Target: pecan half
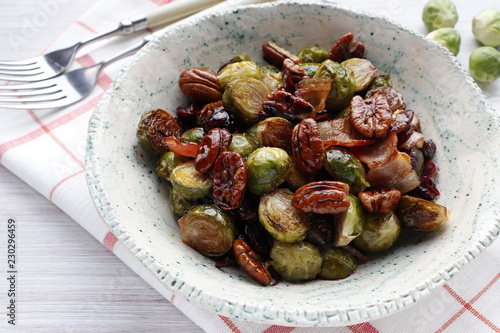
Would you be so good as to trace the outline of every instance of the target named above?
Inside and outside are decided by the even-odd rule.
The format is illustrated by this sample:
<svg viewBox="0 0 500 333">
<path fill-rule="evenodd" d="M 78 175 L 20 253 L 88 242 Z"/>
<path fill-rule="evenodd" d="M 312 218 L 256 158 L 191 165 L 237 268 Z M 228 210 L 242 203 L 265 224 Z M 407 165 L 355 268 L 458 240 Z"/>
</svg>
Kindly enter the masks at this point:
<svg viewBox="0 0 500 333">
<path fill-rule="evenodd" d="M 275 42 L 270 41 L 267 43 L 262 45 L 262 50 L 264 55 L 264 59 L 270 63 L 281 68 L 285 59 L 291 59 L 293 62 L 298 63 L 300 62 L 300 59 L 295 55 L 283 48 L 278 46 Z"/>
<path fill-rule="evenodd" d="M 241 268 L 245 272 L 256 281 L 262 285 L 266 286 L 270 284 L 273 280 L 272 276 L 268 270 L 269 262 L 262 262 L 260 257 L 251 248 L 246 242 L 240 239 L 236 239 L 233 243 L 233 249 L 236 260 Z"/>
<path fill-rule="evenodd" d="M 398 204 L 401 197 L 401 192 L 396 189 L 389 190 L 383 189 L 368 191 L 358 193 L 358 197 L 363 205 L 364 209 L 370 212 L 376 212 L 387 213 L 394 210 Z"/>
<path fill-rule="evenodd" d="M 266 99 L 263 103 L 259 112 L 259 114 L 262 118 L 273 116 L 278 116 L 290 120 L 306 118 L 315 112 L 314 107 L 310 103 L 299 97 L 297 97 L 290 93 L 282 90 L 277 90 L 268 95 Z"/>
<path fill-rule="evenodd" d="M 243 158 L 239 153 L 230 151 L 225 151 L 220 154 L 215 163 L 213 169 L 213 182 L 212 193 L 217 205 L 224 210 L 236 209 L 241 203 L 245 192 L 248 175 L 248 169 Z"/>
<path fill-rule="evenodd" d="M 368 138 L 379 138 L 385 135 L 391 126 L 392 120 L 392 114 L 386 99 L 375 96 L 371 98 L 363 100 L 358 94 L 351 99 L 351 110 L 350 119 L 352 124 L 357 131 Z"/>
<path fill-rule="evenodd" d="M 309 77 L 305 70 L 299 65 L 289 58 L 286 58 L 283 62 L 283 79 L 285 86 L 285 90 L 294 93 L 296 84 L 305 78 L 309 78 Z"/>
<path fill-rule="evenodd" d="M 318 127 L 317 122 L 310 118 L 308 118 L 303 120 L 295 126 L 292 132 L 292 153 L 297 166 L 301 173 L 307 177 L 311 177 L 317 174 L 323 168 L 323 144 Z"/>
<path fill-rule="evenodd" d="M 348 33 L 339 38 L 339 39 L 335 44 L 330 51 L 327 58 L 337 62 L 341 62 L 348 59 L 353 58 L 363 58 L 365 50 L 364 45 L 360 42 L 354 40 L 354 36 L 352 33 Z"/>
<path fill-rule="evenodd" d="M 203 173 L 207 173 L 211 171 L 215 162 L 221 153 L 226 150 L 229 146 L 231 142 L 232 136 L 230 132 L 226 129 L 220 128 L 214 128 L 209 131 L 203 138 L 199 146 L 197 154 L 194 161 L 195 169 L 199 172 Z"/>
<path fill-rule="evenodd" d="M 409 127 L 410 127 L 412 119 L 413 119 L 414 113 L 412 110 L 402 109 L 400 109 L 393 112 L 392 116 L 391 131 L 397 133 L 403 132 L 403 131 Z"/>
<path fill-rule="evenodd" d="M 292 202 L 295 207 L 304 212 L 311 212 L 319 214 L 336 214 L 344 212 L 347 210 L 350 204 L 349 193 L 349 186 L 345 183 L 337 181 L 315 181 L 307 184 L 299 188 L 295 193 Z"/>
<path fill-rule="evenodd" d="M 397 92 L 396 90 L 391 87 L 384 86 L 382 87 L 378 87 L 370 90 L 366 93 L 365 98 L 366 99 L 374 98 L 376 95 L 378 99 L 382 97 L 386 99 L 388 104 L 391 111 L 392 112 L 403 109 L 406 109 L 406 104 L 401 93 Z"/>
<path fill-rule="evenodd" d="M 206 68 L 190 68 L 181 73 L 178 83 L 182 93 L 188 97 L 201 102 L 211 102 L 219 100 L 222 97 L 221 88 L 217 78 L 217 74 L 213 70 Z"/>
</svg>

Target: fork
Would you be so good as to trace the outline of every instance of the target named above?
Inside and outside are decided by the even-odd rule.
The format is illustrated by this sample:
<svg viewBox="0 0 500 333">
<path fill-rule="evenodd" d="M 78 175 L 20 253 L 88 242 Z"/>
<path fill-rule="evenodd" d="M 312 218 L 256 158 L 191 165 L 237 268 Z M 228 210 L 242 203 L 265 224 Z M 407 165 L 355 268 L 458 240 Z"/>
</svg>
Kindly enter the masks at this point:
<svg viewBox="0 0 500 333">
<path fill-rule="evenodd" d="M 0 80 L 13 81 L 21 81 L 30 82 L 44 80 L 54 77 L 66 71 L 77 53 L 83 46 L 102 39 L 118 35 L 129 35 L 140 31 L 170 24 L 194 13 L 202 10 L 221 2 L 223 0 L 179 0 L 161 6 L 152 10 L 146 12 L 123 20 L 115 27 L 90 38 L 86 39 L 66 48 L 58 50 L 30 59 L 18 61 L 0 61 Z"/>
<path fill-rule="evenodd" d="M 141 42 L 110 58 L 100 62 L 92 66 L 76 69 L 65 73 L 56 77 L 41 81 L 5 86 L 0 86 L 0 108 L 19 109 L 35 109 L 58 108 L 73 104 L 87 96 L 93 89 L 97 81 L 99 73 L 108 65 L 118 60 L 133 54 L 154 38 L 154 35 L 147 35 Z"/>
</svg>

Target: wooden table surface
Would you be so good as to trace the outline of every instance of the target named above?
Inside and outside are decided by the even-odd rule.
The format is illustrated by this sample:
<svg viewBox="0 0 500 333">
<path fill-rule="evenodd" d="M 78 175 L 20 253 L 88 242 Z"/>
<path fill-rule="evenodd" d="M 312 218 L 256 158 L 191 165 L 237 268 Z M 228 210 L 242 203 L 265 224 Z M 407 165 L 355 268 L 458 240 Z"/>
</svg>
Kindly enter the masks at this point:
<svg viewBox="0 0 500 333">
<path fill-rule="evenodd" d="M 0 311 L 0 332 L 176 332 L 191 333 L 203 331 L 158 293 L 80 226 L 48 200 L 0 165 L 0 253 L 6 253 L 6 231 L 8 219 L 15 219 L 17 228 L 18 305 L 17 314 L 18 325 L 12 331 L 12 326 L 7 326 L 4 311 Z M 20 59 L 36 55 L 97 0 L 74 1 L 52 0 L 2 0 L 0 7 L 0 59 Z M 375 1 L 358 7 L 387 15 L 397 21 L 399 13 L 406 2 L 396 1 Z M 0 308 L 5 305 L 7 283 L 4 275 L 7 258 L 2 255 L 0 259 Z M 461 1 L 461 15 L 471 17 L 478 10 L 472 2 Z M 425 1 L 411 1 L 416 11 L 414 21 L 406 22 L 410 27 L 420 24 L 420 12 Z M 500 96 L 497 84 L 488 87 L 492 91 L 485 91 L 487 97 L 497 100 Z M 354 1 L 353 6 L 363 1 Z"/>
</svg>

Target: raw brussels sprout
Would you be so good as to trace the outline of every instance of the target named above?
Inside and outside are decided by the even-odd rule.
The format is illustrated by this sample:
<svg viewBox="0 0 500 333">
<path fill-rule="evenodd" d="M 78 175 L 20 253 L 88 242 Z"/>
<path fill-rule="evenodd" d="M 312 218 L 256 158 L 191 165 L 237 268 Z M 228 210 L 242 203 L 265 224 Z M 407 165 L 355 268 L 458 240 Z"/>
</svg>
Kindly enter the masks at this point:
<svg viewBox="0 0 500 333">
<path fill-rule="evenodd" d="M 447 208 L 436 203 L 407 195 L 401 197 L 399 205 L 397 209 L 397 215 L 399 218 L 403 227 L 415 231 L 432 231 L 438 228 L 448 220 L 449 212 Z"/>
<path fill-rule="evenodd" d="M 184 243 L 206 256 L 211 257 L 221 256 L 232 248 L 232 245 L 235 238 L 235 225 L 230 215 L 226 213 L 215 205 L 200 205 L 189 210 L 183 217 L 178 220 L 182 239 Z"/>
<path fill-rule="evenodd" d="M 243 78 L 252 78 L 260 80 L 261 78 L 261 70 L 259 66 L 255 62 L 249 61 L 240 61 L 238 62 L 230 63 L 223 67 L 219 72 L 217 76 L 220 85 L 222 89 L 225 89 L 228 84 L 232 81 L 236 79 Z"/>
<path fill-rule="evenodd" d="M 426 3 L 423 9 L 422 15 L 422 19 L 427 29 L 431 31 L 444 27 L 451 27 L 453 28 L 458 20 L 458 13 L 455 6 L 453 2 L 449 0 L 431 0 Z"/>
<path fill-rule="evenodd" d="M 492 82 L 500 78 L 500 51 L 490 46 L 484 46 L 478 48 L 472 52 L 469 58 L 469 70 L 471 75 L 477 80 L 483 82 Z"/>
<path fill-rule="evenodd" d="M 370 84 L 367 88 L 366 90 L 368 91 L 375 88 L 382 87 L 392 87 L 391 78 L 392 77 L 388 74 L 377 74 L 379 75 L 375 75 L 375 76 Z"/>
<path fill-rule="evenodd" d="M 294 193 L 287 189 L 280 188 L 268 193 L 264 194 L 260 197 L 260 201 L 258 211 L 259 221 L 274 239 L 286 243 L 292 243 L 303 240 L 306 236 L 309 230 L 309 219 L 307 214 L 299 210 L 292 204 L 292 200 Z"/>
<path fill-rule="evenodd" d="M 321 63 L 299 63 L 300 67 L 304 70 L 309 77 L 314 77 L 316 73 L 321 65 Z"/>
<path fill-rule="evenodd" d="M 261 195 L 272 191 L 275 189 L 285 181 L 288 173 L 291 160 L 290 156 L 282 149 L 274 147 L 261 147 L 252 152 L 246 161 L 248 172 L 247 189 L 252 193 L 256 195 Z"/>
<path fill-rule="evenodd" d="M 356 87 L 356 81 L 353 72 L 345 66 L 332 60 L 325 60 L 318 69 L 314 76 L 315 78 L 326 77 L 332 77 L 332 87 L 326 102 L 326 109 L 331 112 L 338 111 L 348 106 L 351 99 L 354 95 Z"/>
<path fill-rule="evenodd" d="M 322 256 L 318 249 L 313 245 L 305 241 L 297 242 L 292 244 L 275 241 L 270 251 L 271 265 L 284 280 L 291 281 L 301 281 L 314 279 L 320 271 L 322 263 Z"/>
<path fill-rule="evenodd" d="M 334 215 L 334 223 L 336 227 L 336 231 L 335 236 L 334 245 L 338 247 L 347 245 L 354 239 L 360 235 L 363 230 L 364 222 L 364 211 L 361 203 L 357 197 L 353 194 L 349 194 L 350 203 L 349 208 L 345 212 L 338 214 Z"/>
<path fill-rule="evenodd" d="M 486 46 L 496 47 L 500 47 L 500 9 L 493 8 L 483 10 L 476 15 L 473 19 L 472 26 L 472 30 L 475 37 L 479 42 Z"/>
<path fill-rule="evenodd" d="M 357 157 L 346 149 L 334 146 L 330 146 L 327 150 L 324 151 L 324 167 L 333 179 L 347 183 L 350 187 L 350 192 L 357 193 L 369 187 L 370 185 L 366 180 L 366 173 L 364 167 Z"/>
<path fill-rule="evenodd" d="M 345 66 L 353 72 L 355 79 L 355 91 L 358 92 L 362 91 L 368 87 L 374 78 L 378 70 L 369 60 L 360 58 L 351 58 L 340 63 Z"/>
<path fill-rule="evenodd" d="M 269 93 L 268 89 L 263 82 L 257 79 L 249 77 L 245 77 L 241 78 L 235 79 L 228 84 L 223 94 L 222 101 L 224 108 L 235 115 L 236 119 L 248 125 L 257 122 L 259 119 L 259 113 L 261 105 Z"/>
<path fill-rule="evenodd" d="M 460 34 L 454 28 L 444 27 L 445 28 L 440 28 L 433 31 L 429 33 L 426 37 L 440 44 L 448 49 L 452 54 L 456 56 L 459 52 L 460 48 L 461 40 Z"/>
<path fill-rule="evenodd" d="M 175 190 L 171 189 L 170 192 L 169 198 L 172 212 L 176 215 L 181 216 L 185 215 L 188 211 L 196 205 L 193 200 L 190 200 L 183 197 L 178 194 L 177 194 Z"/>
<path fill-rule="evenodd" d="M 166 180 L 170 180 L 170 175 L 173 169 L 177 166 L 187 161 L 187 159 L 179 155 L 178 155 L 171 151 L 168 151 L 162 155 L 158 161 L 156 169 L 156 173 L 162 178 Z"/>
<path fill-rule="evenodd" d="M 182 133 L 180 140 L 182 142 L 190 142 L 201 143 L 202 140 L 205 134 L 204 128 L 200 127 L 195 127 L 187 130 Z"/>
<path fill-rule="evenodd" d="M 352 244 L 361 251 L 374 252 L 383 251 L 391 247 L 397 240 L 400 234 L 401 228 L 401 224 L 395 213 L 391 211 L 388 213 L 381 213 L 369 212 L 365 213 L 365 218 L 364 229 L 360 235 L 352 241 Z"/>
<path fill-rule="evenodd" d="M 232 140 L 228 148 L 229 151 L 233 151 L 239 153 L 242 157 L 246 158 L 258 147 L 257 144 L 253 138 L 245 134 L 236 133 L 232 135 Z"/>
<path fill-rule="evenodd" d="M 181 196 L 187 199 L 197 199 L 206 196 L 210 192 L 212 185 L 211 178 L 196 170 L 194 165 L 194 161 L 190 160 L 175 167 L 170 174 L 170 179 L 173 189 Z"/>
<path fill-rule="evenodd" d="M 328 53 L 328 52 L 325 48 L 318 46 L 312 46 L 303 49 L 299 52 L 298 56 L 300 60 L 304 63 L 320 63 L 327 59 Z"/>
<path fill-rule="evenodd" d="M 356 259 L 353 255 L 346 251 L 342 249 L 327 249 L 322 255 L 322 261 L 321 270 L 318 276 L 323 279 L 334 280 L 342 279 L 346 278 L 355 272 L 357 265 Z"/>
</svg>

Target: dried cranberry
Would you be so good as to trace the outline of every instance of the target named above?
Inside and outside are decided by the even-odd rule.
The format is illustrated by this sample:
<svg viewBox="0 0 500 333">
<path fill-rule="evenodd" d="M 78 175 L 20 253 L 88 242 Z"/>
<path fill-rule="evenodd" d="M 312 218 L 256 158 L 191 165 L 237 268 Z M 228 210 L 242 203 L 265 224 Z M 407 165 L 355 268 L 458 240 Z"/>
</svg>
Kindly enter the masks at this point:
<svg viewBox="0 0 500 333">
<path fill-rule="evenodd" d="M 422 149 L 421 149 L 423 153 L 426 160 L 429 160 L 433 158 L 435 154 L 436 150 L 436 144 L 431 140 L 425 140 Z"/>
<path fill-rule="evenodd" d="M 195 103 L 191 103 L 185 107 L 180 106 L 176 109 L 176 113 L 177 117 L 183 125 L 185 127 L 192 127 L 196 124 L 197 114 L 200 110 L 199 106 Z"/>
<path fill-rule="evenodd" d="M 433 200 L 440 196 L 440 192 L 438 190 L 434 181 L 430 178 L 426 176 L 423 176 L 420 178 L 421 182 L 417 188 L 412 191 L 412 195 L 419 197 L 426 200 Z"/>
<path fill-rule="evenodd" d="M 430 160 L 424 162 L 422 176 L 425 176 L 429 178 L 434 178 L 436 175 L 438 171 L 438 168 L 436 164 L 432 161 L 428 161 Z"/>
</svg>

